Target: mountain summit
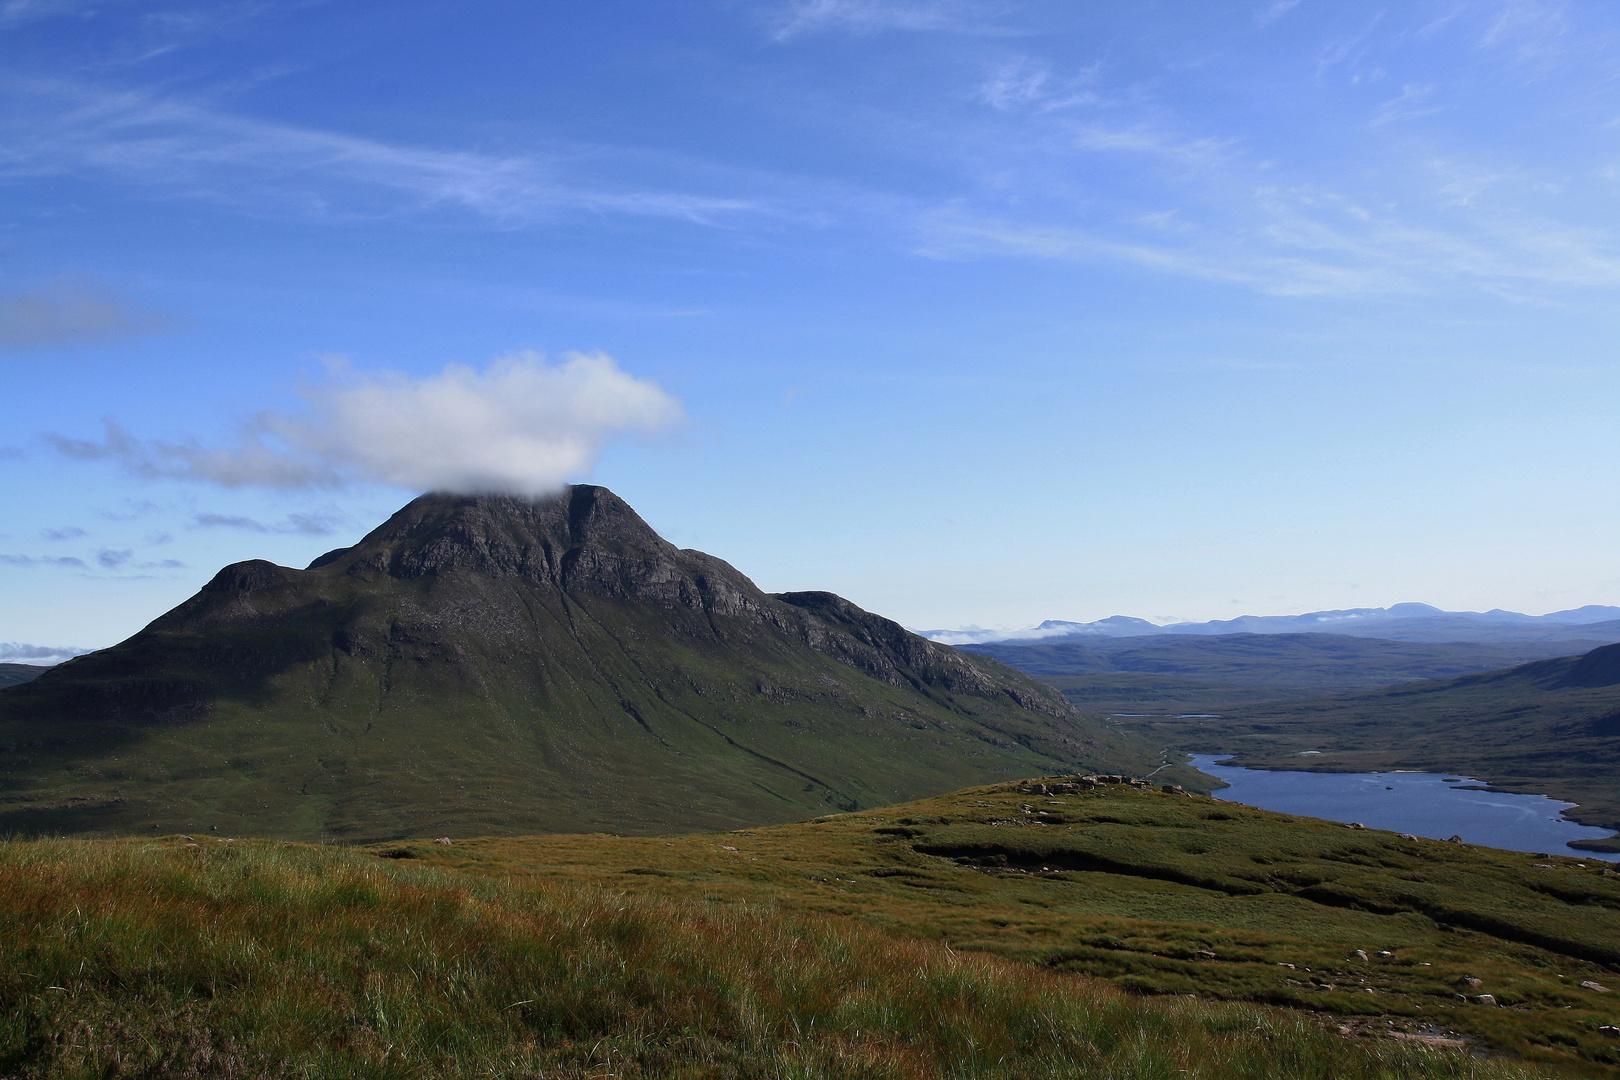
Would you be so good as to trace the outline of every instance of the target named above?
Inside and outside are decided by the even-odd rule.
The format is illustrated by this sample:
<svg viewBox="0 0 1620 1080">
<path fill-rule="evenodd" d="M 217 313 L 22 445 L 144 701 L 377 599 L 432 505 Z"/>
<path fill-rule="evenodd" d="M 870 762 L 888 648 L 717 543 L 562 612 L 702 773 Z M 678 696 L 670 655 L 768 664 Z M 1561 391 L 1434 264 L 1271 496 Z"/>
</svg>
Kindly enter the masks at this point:
<svg viewBox="0 0 1620 1080">
<path fill-rule="evenodd" d="M 1054 690 L 994 661 L 927 641 L 828 592 L 766 594 L 725 561 L 667 543 L 610 490 L 582 484 L 545 500 L 433 494 L 417 498 L 354 546 L 325 554 L 302 571 L 258 560 L 229 565 L 192 598 L 118 646 L 72 660 L 0 696 L 0 827 L 13 831 L 161 832 L 207 830 L 303 838 L 601 830 L 644 833 L 760 824 L 877 805 L 1030 773 L 1145 764 L 1144 746 L 1081 718 Z"/>
</svg>

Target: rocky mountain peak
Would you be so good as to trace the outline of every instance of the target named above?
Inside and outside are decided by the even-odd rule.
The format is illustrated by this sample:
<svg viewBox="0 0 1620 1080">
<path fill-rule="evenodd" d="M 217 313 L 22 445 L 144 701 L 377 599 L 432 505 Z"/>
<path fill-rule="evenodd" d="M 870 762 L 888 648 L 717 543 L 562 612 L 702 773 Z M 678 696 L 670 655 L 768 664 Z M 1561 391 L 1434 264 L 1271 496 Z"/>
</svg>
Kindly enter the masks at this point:
<svg viewBox="0 0 1620 1080">
<path fill-rule="evenodd" d="M 506 578 L 602 596 L 732 611 L 756 605 L 763 595 L 747 578 L 723 562 L 698 552 L 682 551 L 662 538 L 623 500 L 605 487 L 581 484 L 539 499 L 499 495 L 426 494 L 412 501 L 354 546 L 325 554 L 307 568 L 328 575 L 386 574 L 395 578 L 415 578 L 460 573 Z"/>
<path fill-rule="evenodd" d="M 352 547 L 327 553 L 310 565 L 311 570 L 334 564 L 346 571 L 358 568 L 384 570 L 397 577 L 415 577 L 456 569 L 494 575 L 529 574 L 544 566 L 553 575 L 567 554 L 591 547 L 655 560 L 672 556 L 676 550 L 652 530 L 625 502 L 606 488 L 575 484 L 552 496 L 533 499 L 502 495 L 460 495 L 433 492 L 413 500 Z"/>
</svg>

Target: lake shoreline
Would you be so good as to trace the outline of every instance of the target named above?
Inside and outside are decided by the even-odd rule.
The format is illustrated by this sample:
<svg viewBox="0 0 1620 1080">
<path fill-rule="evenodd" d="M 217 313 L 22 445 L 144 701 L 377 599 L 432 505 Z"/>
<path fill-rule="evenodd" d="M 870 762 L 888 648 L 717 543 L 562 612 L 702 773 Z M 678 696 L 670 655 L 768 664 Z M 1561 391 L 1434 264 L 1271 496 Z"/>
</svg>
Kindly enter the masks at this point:
<svg viewBox="0 0 1620 1080">
<path fill-rule="evenodd" d="M 1264 809 L 1445 840 L 1459 835 L 1466 843 L 1536 854 L 1553 852 L 1572 857 L 1591 857 L 1620 862 L 1620 836 L 1607 827 L 1585 824 L 1570 815 L 1577 805 L 1537 792 L 1527 792 L 1483 781 L 1462 771 L 1446 773 L 1412 769 L 1356 771 L 1342 767 L 1314 768 L 1307 764 L 1290 769 L 1273 762 L 1257 766 L 1237 765 L 1238 754 L 1195 754 L 1189 764 L 1219 781 L 1214 798 Z"/>
</svg>

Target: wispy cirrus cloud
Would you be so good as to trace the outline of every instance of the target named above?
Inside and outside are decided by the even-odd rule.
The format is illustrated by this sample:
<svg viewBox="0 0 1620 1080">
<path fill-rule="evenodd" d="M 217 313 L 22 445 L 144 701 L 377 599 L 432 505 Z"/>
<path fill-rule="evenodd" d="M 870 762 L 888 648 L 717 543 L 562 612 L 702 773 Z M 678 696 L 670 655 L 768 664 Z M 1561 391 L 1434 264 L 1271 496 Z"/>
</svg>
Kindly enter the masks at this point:
<svg viewBox="0 0 1620 1080">
<path fill-rule="evenodd" d="M 0 121 L 8 145 L 0 160 L 0 175 L 16 178 L 97 173 L 180 196 L 299 215 L 373 217 L 451 208 L 505 223 L 524 224 L 576 213 L 668 218 L 706 224 L 768 209 L 756 200 L 626 184 L 584 175 L 614 152 L 602 147 L 571 147 L 549 155 L 502 155 L 407 145 L 239 115 L 147 90 L 100 92 L 72 84 L 38 82 L 8 87 L 8 118 Z"/>
<path fill-rule="evenodd" d="M 132 549 L 117 549 L 103 548 L 95 554 L 93 566 L 84 559 L 71 556 L 35 556 L 15 554 L 0 554 L 0 565 L 19 567 L 51 567 L 84 571 L 92 571 L 97 567 L 106 571 L 184 569 L 187 565 L 179 560 L 171 559 L 137 561 L 135 553 Z"/>
<path fill-rule="evenodd" d="M 776 40 L 785 40 L 807 33 L 827 29 L 839 29 L 859 34 L 869 34 L 887 31 L 932 31 L 981 34 L 997 34 L 1009 32 L 994 22 L 995 17 L 1005 13 L 1007 5 L 976 0 L 792 0 L 781 14 L 775 34 Z"/>
<path fill-rule="evenodd" d="M 1055 77 L 1049 65 L 1039 60 L 1026 56 L 1010 58 L 996 65 L 977 90 L 977 98 L 1004 113 L 1027 107 L 1044 112 L 1100 103 L 1101 98 L 1090 86 L 1098 76 L 1099 68 L 1095 64 L 1067 77 Z"/>
<path fill-rule="evenodd" d="M 1494 86 L 1518 61 L 1498 37 L 1544 42 L 1559 38 L 1564 13 L 1509 2 L 1487 4 L 1441 23 L 1418 12 L 1421 29 L 1391 10 L 1332 14 L 1315 5 L 1268 5 L 1256 14 L 1261 26 L 1289 14 L 1296 37 L 1323 28 L 1298 59 L 1310 92 L 1333 102 L 1342 145 L 1314 143 L 1306 151 L 1261 124 L 1226 125 L 1195 96 L 1168 94 L 1164 85 L 1124 80 L 1105 66 L 1087 67 L 1075 108 L 1057 111 L 1047 105 L 1064 99 L 1050 63 L 1031 55 L 1003 61 L 976 90 L 988 109 L 967 159 L 980 170 L 980 191 L 916 210 L 917 253 L 941 259 L 1018 258 L 1136 266 L 1166 275 L 1217 281 L 1277 296 L 1368 297 L 1469 291 L 1551 303 L 1568 303 L 1570 290 L 1620 288 L 1620 231 L 1590 211 L 1591 192 L 1574 190 L 1590 161 L 1502 158 L 1500 146 L 1441 143 L 1464 123 L 1449 114 L 1480 109 L 1462 87 Z M 1446 35 L 1449 49 L 1477 57 L 1464 82 L 1397 77 L 1407 49 L 1440 48 L 1423 35 Z M 1445 113 L 1440 123 L 1412 123 Z"/>
<path fill-rule="evenodd" d="M 1374 127 L 1395 122 L 1403 122 L 1444 112 L 1447 106 L 1434 100 L 1436 87 L 1429 85 L 1405 84 L 1399 95 L 1384 102 L 1368 123 Z"/>
<path fill-rule="evenodd" d="M 206 529 L 224 528 L 263 534 L 287 534 L 317 536 L 329 535 L 336 530 L 337 520 L 333 515 L 313 513 L 291 513 L 280 523 L 266 523 L 250 517 L 239 515 L 224 515 L 213 513 L 198 513 L 192 518 L 192 527 Z"/>
<path fill-rule="evenodd" d="M 144 570 L 165 569 L 182 569 L 186 567 L 185 563 L 175 559 L 150 560 L 137 562 L 133 549 L 115 549 L 103 548 L 97 553 L 96 560 L 98 565 L 107 570 L 140 569 Z"/>
<path fill-rule="evenodd" d="M 51 566 L 89 570 L 88 564 L 80 558 L 68 556 L 32 556 L 13 554 L 0 554 L 0 564 L 19 567 L 42 566 Z"/>
<path fill-rule="evenodd" d="M 1466 227 L 1450 229 L 1409 220 L 1384 209 L 1371 210 L 1333 191 L 1307 187 L 1255 188 L 1243 205 L 1227 208 L 1226 216 L 1161 214 L 1144 216 L 1133 223 L 1033 223 L 1016 219 L 968 216 L 956 210 L 937 216 L 924 228 L 919 253 L 935 258 L 1026 257 L 1063 261 L 1121 262 L 1157 272 L 1226 283 L 1280 296 L 1362 297 L 1427 294 L 1463 286 L 1523 299 L 1561 288 L 1620 288 L 1620 254 L 1607 232 L 1524 216 L 1491 216 L 1487 223 L 1470 220 Z"/>
<path fill-rule="evenodd" d="M 1300 4 L 1301 0 L 1272 0 L 1256 11 L 1254 20 L 1258 26 L 1265 26 L 1271 24 L 1286 15 Z"/>
<path fill-rule="evenodd" d="M 0 27 L 8 27 L 41 20 L 79 14 L 86 5 L 79 0 L 5 0 L 0 6 Z"/>
</svg>

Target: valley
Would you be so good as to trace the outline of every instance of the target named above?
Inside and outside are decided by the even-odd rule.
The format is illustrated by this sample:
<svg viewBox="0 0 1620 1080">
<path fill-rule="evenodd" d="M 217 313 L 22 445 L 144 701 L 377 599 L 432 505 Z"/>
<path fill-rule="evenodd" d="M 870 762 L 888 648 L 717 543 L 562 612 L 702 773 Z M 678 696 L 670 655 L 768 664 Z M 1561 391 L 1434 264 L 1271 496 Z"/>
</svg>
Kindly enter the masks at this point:
<svg viewBox="0 0 1620 1080">
<path fill-rule="evenodd" d="M 1580 804 L 1567 815 L 1580 823 L 1620 830 L 1620 645 L 1602 644 L 1572 656 L 1561 651 L 1584 641 L 1437 644 L 1317 634 L 1242 634 L 1226 636 L 1144 636 L 1080 642 L 1002 643 L 963 646 L 1003 660 L 1058 687 L 1078 708 L 1108 713 L 1124 727 L 1187 752 L 1233 755 L 1236 765 L 1351 773 L 1411 769 L 1468 773 L 1506 791 L 1542 794 Z"/>
</svg>

